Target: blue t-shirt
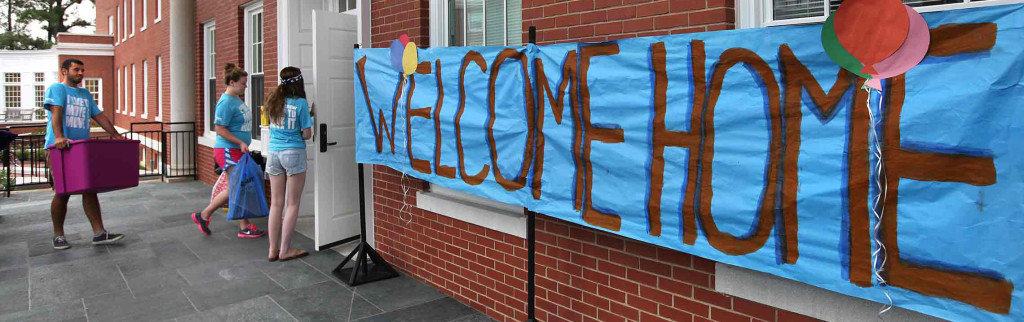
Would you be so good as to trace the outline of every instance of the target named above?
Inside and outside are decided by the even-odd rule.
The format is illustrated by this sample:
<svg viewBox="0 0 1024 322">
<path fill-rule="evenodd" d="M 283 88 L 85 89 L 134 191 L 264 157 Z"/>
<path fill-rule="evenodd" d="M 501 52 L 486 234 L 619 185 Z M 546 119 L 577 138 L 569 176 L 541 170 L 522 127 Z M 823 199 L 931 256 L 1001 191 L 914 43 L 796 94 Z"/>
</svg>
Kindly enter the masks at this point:
<svg viewBox="0 0 1024 322">
<path fill-rule="evenodd" d="M 53 145 L 55 141 L 55 135 L 53 129 L 51 106 L 61 106 L 63 110 L 62 130 L 63 137 L 72 140 L 88 139 L 90 135 L 90 118 L 101 113 L 88 89 L 67 86 L 63 83 L 56 83 L 46 89 L 44 101 L 44 107 L 47 111 L 46 147 Z"/>
<path fill-rule="evenodd" d="M 289 149 L 296 149 L 305 148 L 306 144 L 301 135 L 302 130 L 312 127 L 312 122 L 307 101 L 303 98 L 286 98 L 284 104 L 283 115 L 278 123 L 271 122 L 270 129 L 270 133 L 271 137 L 268 149 L 271 151 L 279 151 Z"/>
<path fill-rule="evenodd" d="M 251 122 L 251 110 L 242 100 L 235 96 L 223 93 L 218 101 L 215 111 L 215 119 L 214 124 L 225 126 L 230 133 L 247 145 L 251 143 L 251 131 L 252 127 Z M 214 148 L 227 148 L 240 149 L 239 145 L 231 142 L 218 135 L 215 141 Z"/>
</svg>

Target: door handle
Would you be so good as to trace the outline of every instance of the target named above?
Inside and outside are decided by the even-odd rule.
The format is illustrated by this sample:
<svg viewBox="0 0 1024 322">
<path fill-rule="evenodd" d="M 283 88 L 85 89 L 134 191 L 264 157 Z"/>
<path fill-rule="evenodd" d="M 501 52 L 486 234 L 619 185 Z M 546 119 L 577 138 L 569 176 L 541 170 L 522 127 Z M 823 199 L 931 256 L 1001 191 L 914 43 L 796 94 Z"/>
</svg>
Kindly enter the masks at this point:
<svg viewBox="0 0 1024 322">
<path fill-rule="evenodd" d="M 327 152 L 327 147 L 337 145 L 337 142 L 327 142 L 327 126 L 324 122 L 319 125 L 320 147 L 319 149 L 321 153 Z"/>
</svg>

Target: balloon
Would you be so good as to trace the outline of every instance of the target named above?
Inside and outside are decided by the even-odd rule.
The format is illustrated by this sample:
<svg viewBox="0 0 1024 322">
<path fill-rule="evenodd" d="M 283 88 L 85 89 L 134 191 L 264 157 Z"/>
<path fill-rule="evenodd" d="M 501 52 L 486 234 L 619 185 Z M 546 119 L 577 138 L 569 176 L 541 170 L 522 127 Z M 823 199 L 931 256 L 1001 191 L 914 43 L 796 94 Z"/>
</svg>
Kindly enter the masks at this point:
<svg viewBox="0 0 1024 322">
<path fill-rule="evenodd" d="M 405 45 L 399 42 L 399 40 L 393 40 L 390 46 L 391 67 L 399 72 L 403 72 L 403 66 L 402 62 L 404 50 Z"/>
<path fill-rule="evenodd" d="M 909 6 L 905 6 L 906 12 L 909 18 L 909 32 L 907 38 L 899 49 L 891 56 L 873 65 L 876 72 L 866 84 L 870 87 L 881 90 L 880 80 L 896 76 L 904 73 L 912 68 L 921 62 L 927 53 L 930 42 L 930 30 L 924 18 L 915 10 Z"/>
<path fill-rule="evenodd" d="M 902 3 L 898 0 L 848 0 L 843 2 L 835 13 L 834 28 L 840 43 L 855 57 L 865 65 L 861 72 L 869 74 L 877 74 L 873 65 L 890 56 L 900 47 L 907 36 L 909 28 L 909 19 Z"/>
<path fill-rule="evenodd" d="M 400 41 L 403 47 L 407 45 L 410 41 L 410 38 L 405 34 L 401 34 L 398 39 L 399 43 Z"/>
<path fill-rule="evenodd" d="M 406 76 L 413 74 L 416 70 L 418 64 L 417 49 L 415 43 L 411 42 L 406 44 L 402 60 L 402 65 Z"/>
<path fill-rule="evenodd" d="M 842 46 L 837 38 L 833 28 L 833 20 L 835 16 L 833 15 L 828 17 L 822 27 L 821 36 L 821 41 L 824 48 L 829 57 L 841 67 L 861 77 L 871 79 L 871 75 L 860 73 L 864 65 L 859 61 Z"/>
</svg>

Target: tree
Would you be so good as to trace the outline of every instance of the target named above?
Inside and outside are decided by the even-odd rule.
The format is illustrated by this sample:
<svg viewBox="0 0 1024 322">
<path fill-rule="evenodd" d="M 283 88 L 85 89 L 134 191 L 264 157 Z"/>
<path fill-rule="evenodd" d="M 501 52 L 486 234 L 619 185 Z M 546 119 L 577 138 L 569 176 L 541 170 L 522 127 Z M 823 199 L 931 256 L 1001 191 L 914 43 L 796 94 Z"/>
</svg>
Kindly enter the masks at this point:
<svg viewBox="0 0 1024 322">
<path fill-rule="evenodd" d="M 0 33 L 0 50 L 24 50 L 47 49 L 52 45 L 44 39 L 33 37 L 23 30 L 21 31 L 17 31 Z"/>
<path fill-rule="evenodd" d="M 0 25 L 3 31 L 0 34 L 0 50 L 23 50 L 46 49 L 50 47 L 52 43 L 45 40 L 31 36 L 27 28 L 27 21 L 18 16 L 27 8 L 28 2 L 34 0 L 5 0 L 3 10 L 0 10 L 0 21 L 5 22 Z"/>
<path fill-rule="evenodd" d="M 92 26 L 93 22 L 87 21 L 77 17 L 68 17 L 69 9 L 80 4 L 86 0 L 19 0 L 25 3 L 24 10 L 17 13 L 18 21 L 25 23 L 32 21 L 38 21 L 42 23 L 47 33 L 46 41 L 51 43 L 55 42 L 58 33 L 66 32 L 74 27 L 83 27 Z"/>
</svg>

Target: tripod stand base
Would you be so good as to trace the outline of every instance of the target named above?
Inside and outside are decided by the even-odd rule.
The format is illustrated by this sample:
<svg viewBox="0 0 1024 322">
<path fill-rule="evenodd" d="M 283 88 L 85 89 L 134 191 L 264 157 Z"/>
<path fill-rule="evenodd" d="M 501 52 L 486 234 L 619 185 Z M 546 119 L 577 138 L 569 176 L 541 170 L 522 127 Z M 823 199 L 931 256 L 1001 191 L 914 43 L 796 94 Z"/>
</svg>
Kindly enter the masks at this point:
<svg viewBox="0 0 1024 322">
<path fill-rule="evenodd" d="M 369 245 L 363 240 L 332 272 L 332 274 L 349 285 L 353 286 L 391 278 L 401 275 L 393 268 Z M 355 266 L 345 268 L 345 266 L 350 260 L 355 262 Z"/>
</svg>

